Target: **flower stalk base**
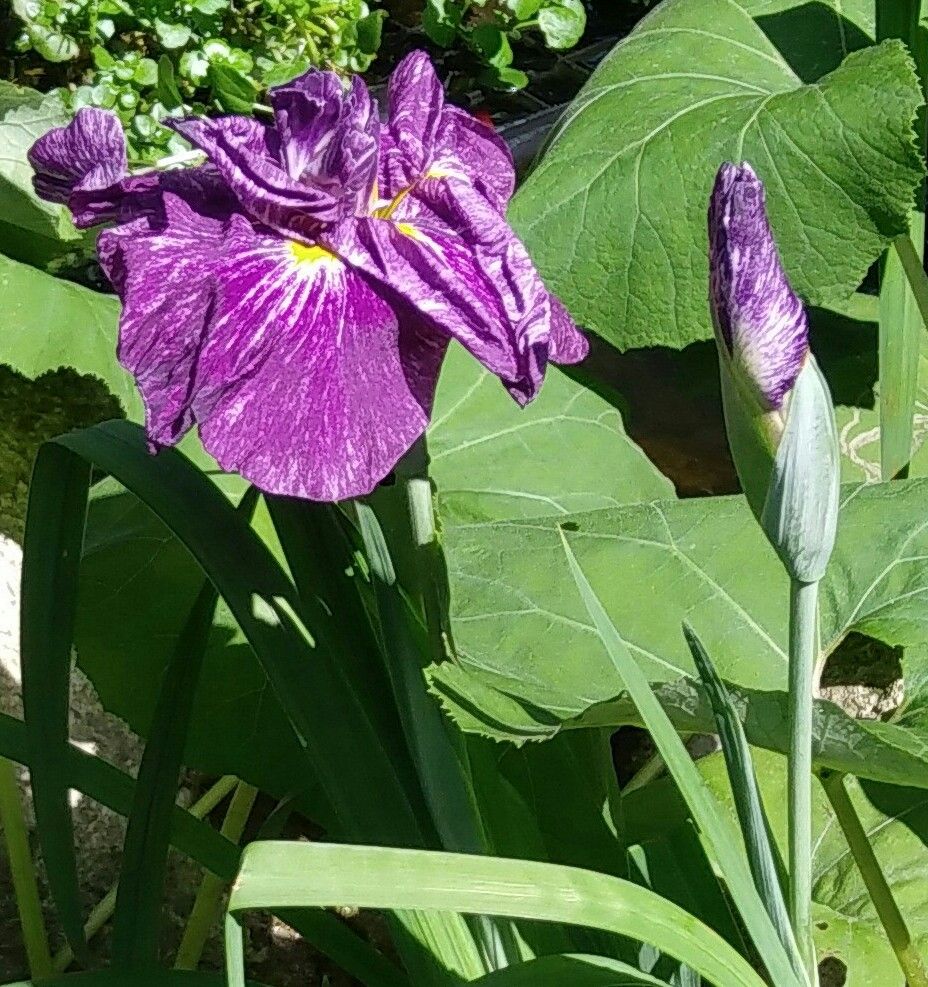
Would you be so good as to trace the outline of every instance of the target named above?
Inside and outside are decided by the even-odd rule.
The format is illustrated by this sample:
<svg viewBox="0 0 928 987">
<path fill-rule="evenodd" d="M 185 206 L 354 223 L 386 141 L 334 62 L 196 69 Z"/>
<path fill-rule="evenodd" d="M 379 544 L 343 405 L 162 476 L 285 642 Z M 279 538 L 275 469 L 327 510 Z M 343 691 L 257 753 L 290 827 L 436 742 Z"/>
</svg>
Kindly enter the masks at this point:
<svg viewBox="0 0 928 987">
<path fill-rule="evenodd" d="M 811 925 L 812 857 L 812 727 L 814 682 L 817 653 L 817 617 L 818 583 L 791 580 L 790 595 L 789 667 L 788 839 L 789 875 L 787 906 L 796 941 L 811 983 L 817 983 L 817 971 Z"/>
</svg>

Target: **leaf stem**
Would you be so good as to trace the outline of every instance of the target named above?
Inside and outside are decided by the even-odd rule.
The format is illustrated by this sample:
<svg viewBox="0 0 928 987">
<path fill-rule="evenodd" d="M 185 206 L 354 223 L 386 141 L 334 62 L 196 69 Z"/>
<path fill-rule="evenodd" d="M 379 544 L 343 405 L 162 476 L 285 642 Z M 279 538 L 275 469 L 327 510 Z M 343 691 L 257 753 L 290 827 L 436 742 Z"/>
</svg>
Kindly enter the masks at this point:
<svg viewBox="0 0 928 987">
<path fill-rule="evenodd" d="M 788 833 L 789 877 L 788 910 L 796 941 L 808 974 L 813 983 L 817 982 L 815 956 L 811 927 L 812 855 L 812 725 L 814 680 L 816 661 L 818 582 L 801 582 L 792 579 L 790 592 L 789 635 L 789 747 L 788 770 Z"/>
<path fill-rule="evenodd" d="M 928 987 L 928 969 L 913 943 L 910 933 L 859 817 L 846 790 L 843 774 L 835 772 L 823 775 L 822 780 L 824 788 L 885 932 L 910 987 Z"/>
<path fill-rule="evenodd" d="M 0 757 L 0 819 L 8 854 L 13 886 L 31 978 L 37 980 L 49 977 L 52 972 L 51 956 L 25 820 L 13 761 Z"/>
<path fill-rule="evenodd" d="M 203 877 L 179 947 L 174 967 L 179 970 L 195 970 L 198 966 L 211 929 L 220 915 L 222 895 L 227 882 L 217 875 L 207 872 Z M 235 790 L 220 830 L 220 834 L 236 844 L 240 841 L 257 796 L 257 788 L 240 781 Z"/>
</svg>

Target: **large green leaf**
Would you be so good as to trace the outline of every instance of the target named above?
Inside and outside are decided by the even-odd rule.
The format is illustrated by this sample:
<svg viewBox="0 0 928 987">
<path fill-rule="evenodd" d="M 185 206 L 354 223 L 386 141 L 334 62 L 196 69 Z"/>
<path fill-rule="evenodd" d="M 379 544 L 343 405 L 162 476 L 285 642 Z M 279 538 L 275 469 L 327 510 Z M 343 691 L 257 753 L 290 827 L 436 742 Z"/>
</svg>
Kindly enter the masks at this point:
<svg viewBox="0 0 928 987">
<path fill-rule="evenodd" d="M 846 964 L 849 973 L 844 987 L 902 987 L 904 979 L 824 790 L 816 783 L 813 804 L 813 914 L 815 939 L 820 958 L 834 956 Z M 928 795 L 924 790 L 845 779 L 848 792 L 918 947 L 923 952 L 928 946 L 928 905 L 923 890 L 928 874 Z M 687 813 L 681 799 L 668 780 L 658 781 L 624 798 L 632 840 L 663 842 L 674 838 Z M 786 805 L 783 796 L 786 783 L 786 761 L 781 755 L 755 749 L 753 753 L 758 779 L 774 835 L 785 854 L 787 835 Z M 713 792 L 735 813 L 721 755 L 713 755 L 699 761 L 700 770 Z"/>
<path fill-rule="evenodd" d="M 495 376 L 484 369 L 456 344 L 449 353 L 442 372 L 429 438 L 432 475 L 438 487 L 437 507 L 444 522 L 514 518 L 586 510 L 672 496 L 672 487 L 625 434 L 620 413 L 604 399 L 569 378 L 554 366 L 549 368 L 540 396 L 523 410 L 517 407 Z"/>
<path fill-rule="evenodd" d="M 45 238 L 76 241 L 81 235 L 74 227 L 64 207 L 38 199 L 32 187 L 33 170 L 25 155 L 33 143 L 49 129 L 66 124 L 71 117 L 59 96 L 17 86 L 7 81 L 0 81 L 0 213 L 3 223 L 16 228 L 19 236 L 23 238 L 23 231 Z M 0 241 L 0 248 L 7 252 L 7 243 Z"/>
<path fill-rule="evenodd" d="M 8 364 L 28 377 L 36 377 L 49 370 L 65 367 L 100 378 L 118 399 L 129 417 L 141 420 L 141 404 L 130 375 L 122 369 L 116 358 L 116 344 L 119 303 L 115 298 L 54 277 L 0 255 L 0 288 L 4 301 L 0 325 L 0 362 Z"/>
<path fill-rule="evenodd" d="M 516 197 L 511 216 L 543 273 L 579 321 L 622 348 L 652 345 L 680 346 L 712 335 L 706 303 L 707 265 L 706 207 L 715 172 L 722 161 L 748 159 L 768 186 L 770 215 L 788 272 L 800 293 L 817 305 L 848 297 L 892 237 L 908 230 L 908 210 L 922 171 L 911 124 L 922 97 L 912 62 L 901 43 L 893 41 L 851 53 L 838 68 L 811 83 L 804 83 L 754 20 L 735 0 L 665 0 L 600 66 L 560 124 L 541 163 Z"/>
<path fill-rule="evenodd" d="M 695 671 L 679 626 L 684 618 L 692 623 L 745 709 L 745 729 L 752 743 L 780 750 L 784 744 L 788 582 L 742 498 L 712 498 L 602 510 L 580 515 L 460 525 L 445 529 L 445 542 L 452 593 L 451 609 L 458 660 L 432 669 L 433 686 L 464 728 L 518 741 L 551 736 L 563 726 L 603 726 L 635 721 L 634 709 L 621 697 L 622 685 L 589 622 L 562 558 L 560 527 L 564 527 L 584 571 L 652 683 L 662 683 L 660 697 L 680 730 L 712 731 L 712 714 L 695 685 Z M 827 654 L 853 629 L 894 645 L 921 646 L 928 640 L 928 618 L 922 602 L 928 591 L 928 523 L 928 480 L 846 488 L 837 547 L 822 589 L 822 636 Z M 928 787 L 928 746 L 922 732 L 888 723 L 854 721 L 831 703 L 820 702 L 816 722 L 818 763 L 874 778 Z"/>
</svg>

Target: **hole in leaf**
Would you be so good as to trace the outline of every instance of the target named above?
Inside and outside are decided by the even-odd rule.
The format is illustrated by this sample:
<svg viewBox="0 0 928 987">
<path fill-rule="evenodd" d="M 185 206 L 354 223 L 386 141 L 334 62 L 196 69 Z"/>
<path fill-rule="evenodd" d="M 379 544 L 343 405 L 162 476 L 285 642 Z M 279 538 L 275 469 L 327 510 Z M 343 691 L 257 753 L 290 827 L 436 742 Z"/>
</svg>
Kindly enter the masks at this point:
<svg viewBox="0 0 928 987">
<path fill-rule="evenodd" d="M 817 928 L 822 931 L 827 931 L 828 927 L 828 923 L 824 921 L 821 921 L 816 923 Z"/>
<path fill-rule="evenodd" d="M 884 719 L 899 706 L 902 699 L 901 679 L 902 675 L 901 660 L 904 649 L 890 646 L 863 634 L 853 633 L 848 635 L 828 658 L 822 677 L 822 696 L 836 704 L 856 719 Z"/>
<path fill-rule="evenodd" d="M 570 532 L 575 532 L 580 530 L 580 525 L 576 522 L 568 521 L 560 524 L 559 526 L 562 530 Z"/>
<path fill-rule="evenodd" d="M 820 987 L 843 987 L 847 979 L 847 968 L 845 964 L 835 957 L 831 956 L 823 959 L 819 964 L 819 971 Z"/>
<path fill-rule="evenodd" d="M 866 635 L 853 632 L 848 635 L 828 658 L 822 677 L 822 686 L 864 685 L 880 688 L 887 688 L 902 675 L 901 658 L 904 650 L 900 647 L 893 647 Z"/>
</svg>

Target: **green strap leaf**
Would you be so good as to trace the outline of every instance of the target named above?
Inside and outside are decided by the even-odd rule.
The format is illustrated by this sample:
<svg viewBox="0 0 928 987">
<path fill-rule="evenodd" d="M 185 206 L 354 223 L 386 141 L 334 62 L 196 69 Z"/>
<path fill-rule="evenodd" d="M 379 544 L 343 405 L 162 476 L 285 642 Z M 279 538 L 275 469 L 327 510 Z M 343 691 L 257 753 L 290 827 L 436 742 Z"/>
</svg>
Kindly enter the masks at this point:
<svg viewBox="0 0 928 987">
<path fill-rule="evenodd" d="M 683 631 L 711 705 L 720 739 L 754 883 L 798 976 L 802 974 L 802 962 L 797 950 L 785 903 L 782 880 L 782 868 L 774 857 L 769 824 L 760 799 L 753 763 L 742 725 L 729 695 L 712 662 L 693 629 L 684 622 Z"/>
<path fill-rule="evenodd" d="M 472 983 L 470 987 L 563 987 L 568 984 L 572 987 L 669 987 L 666 981 L 657 979 L 623 962 L 599 956 L 579 954 L 561 954 L 544 956 L 495 972 Z"/>
<path fill-rule="evenodd" d="M 22 571 L 21 628 L 22 696 L 28 732 L 30 767 L 34 807 L 51 892 L 56 904 L 62 928 L 77 958 L 83 963 L 89 959 L 84 935 L 66 773 L 69 732 L 69 696 L 71 649 L 77 601 L 77 580 L 91 467 L 61 446 L 48 445 L 41 448 L 34 468 L 26 521 Z"/>
<path fill-rule="evenodd" d="M 559 865 L 511 859 L 376 847 L 271 842 L 251 844 L 243 853 L 243 864 L 230 899 L 226 936 L 230 987 L 240 987 L 243 981 L 242 935 L 236 919 L 247 910 L 286 907 L 330 907 L 349 903 L 360 908 L 442 910 L 581 925 L 638 939 L 682 960 L 713 982 L 728 987 L 761 987 L 763 981 L 748 963 L 717 934 L 678 907 L 646 889 L 615 877 Z"/>
</svg>

